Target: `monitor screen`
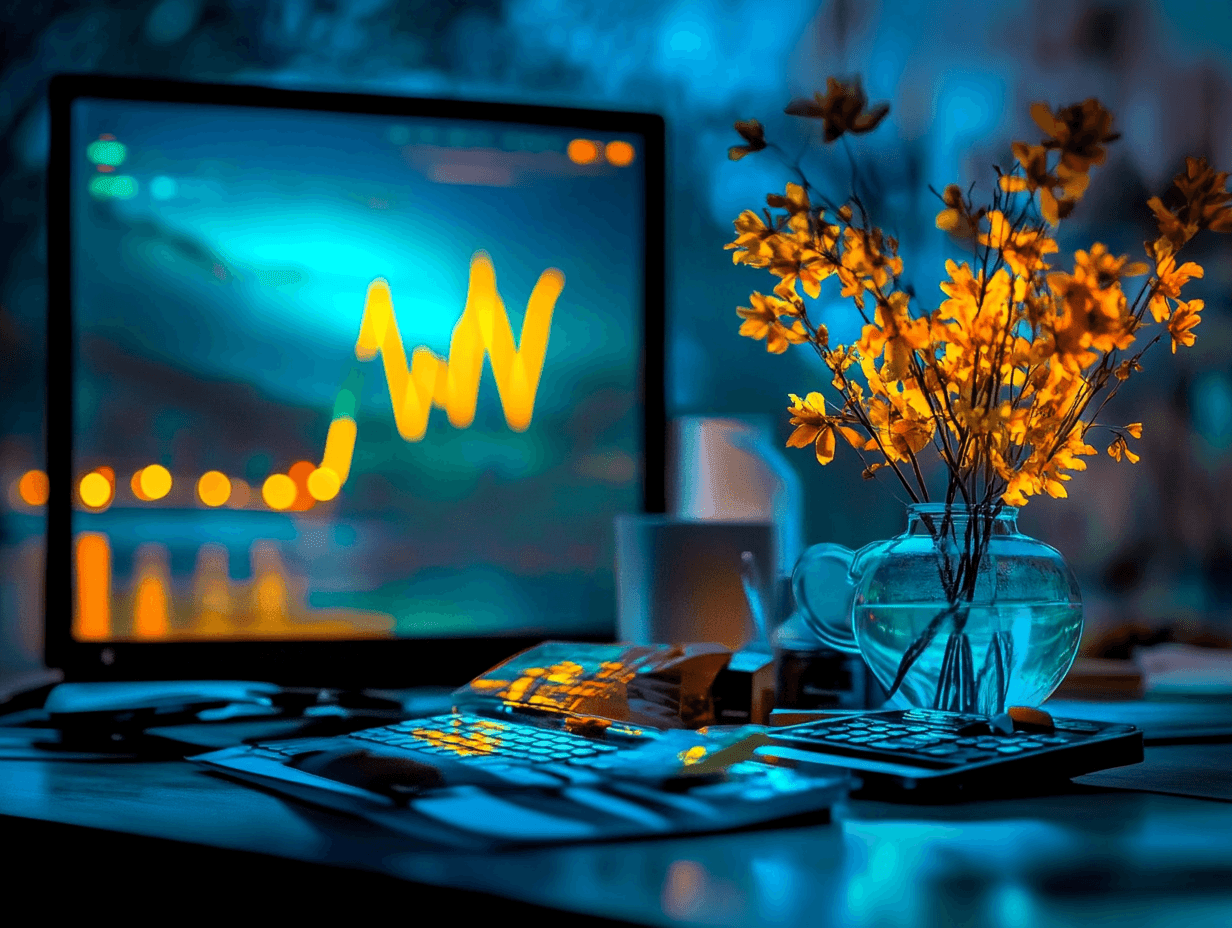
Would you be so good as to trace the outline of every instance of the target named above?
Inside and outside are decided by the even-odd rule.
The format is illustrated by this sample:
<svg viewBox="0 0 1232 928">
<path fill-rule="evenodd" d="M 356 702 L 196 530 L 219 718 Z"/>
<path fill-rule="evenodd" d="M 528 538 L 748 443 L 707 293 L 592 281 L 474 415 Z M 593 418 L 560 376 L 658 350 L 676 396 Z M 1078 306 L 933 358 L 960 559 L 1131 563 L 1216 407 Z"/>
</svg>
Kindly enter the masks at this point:
<svg viewBox="0 0 1232 928">
<path fill-rule="evenodd" d="M 71 639 L 80 643 L 300 642 L 497 637 L 610 638 L 614 629 L 613 517 L 646 506 L 647 136 L 627 117 L 540 120 L 508 108 L 402 102 L 401 112 L 257 105 L 228 93 L 226 102 L 93 96 L 84 88 L 67 103 L 69 328 L 50 331 L 71 347 Z"/>
</svg>

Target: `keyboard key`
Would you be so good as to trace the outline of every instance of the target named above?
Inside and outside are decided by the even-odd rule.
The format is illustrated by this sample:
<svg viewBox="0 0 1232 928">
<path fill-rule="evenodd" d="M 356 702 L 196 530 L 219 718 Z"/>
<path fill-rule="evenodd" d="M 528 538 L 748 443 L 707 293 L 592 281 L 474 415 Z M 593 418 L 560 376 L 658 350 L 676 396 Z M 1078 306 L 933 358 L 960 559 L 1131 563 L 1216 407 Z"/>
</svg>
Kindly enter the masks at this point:
<svg viewBox="0 0 1232 928">
<path fill-rule="evenodd" d="M 462 758 L 478 762 L 493 758 L 503 758 L 535 763 L 567 759 L 571 764 L 581 757 L 618 750 L 618 746 L 605 744 L 567 733 L 523 724 L 499 722 L 479 717 L 453 714 L 406 721 L 353 733 L 350 737 L 360 741 L 435 756 Z"/>
</svg>

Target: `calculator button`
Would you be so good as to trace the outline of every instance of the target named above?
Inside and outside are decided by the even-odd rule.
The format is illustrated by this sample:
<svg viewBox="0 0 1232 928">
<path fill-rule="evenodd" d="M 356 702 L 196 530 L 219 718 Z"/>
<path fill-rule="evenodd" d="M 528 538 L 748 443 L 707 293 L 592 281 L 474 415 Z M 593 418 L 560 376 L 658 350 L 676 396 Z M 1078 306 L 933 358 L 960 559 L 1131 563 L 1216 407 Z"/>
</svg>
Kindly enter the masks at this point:
<svg viewBox="0 0 1232 928">
<path fill-rule="evenodd" d="M 966 747 L 969 746 L 975 746 L 978 744 L 978 740 L 974 738 L 961 738 L 953 742 L 957 745 Z"/>
<path fill-rule="evenodd" d="M 952 745 L 939 745 L 924 749 L 923 753 L 934 756 L 942 756 L 956 753 L 957 749 Z"/>
<path fill-rule="evenodd" d="M 1002 745 L 994 749 L 1001 754 L 1015 754 L 1024 752 L 1024 748 L 1020 746 L 1011 744 Z"/>
</svg>

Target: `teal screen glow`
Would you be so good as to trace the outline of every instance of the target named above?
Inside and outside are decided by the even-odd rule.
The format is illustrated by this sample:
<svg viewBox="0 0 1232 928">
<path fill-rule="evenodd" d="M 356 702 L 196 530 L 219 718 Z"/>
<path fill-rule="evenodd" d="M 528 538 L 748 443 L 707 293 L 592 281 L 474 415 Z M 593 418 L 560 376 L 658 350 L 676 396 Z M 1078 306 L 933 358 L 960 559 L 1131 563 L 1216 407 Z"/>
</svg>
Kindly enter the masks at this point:
<svg viewBox="0 0 1232 928">
<path fill-rule="evenodd" d="M 74 635 L 80 640 L 206 640 L 610 634 L 614 625 L 613 516 L 640 509 L 642 497 L 643 139 L 635 134 L 456 120 L 87 99 L 73 105 L 73 300 L 74 338 Z"/>
</svg>

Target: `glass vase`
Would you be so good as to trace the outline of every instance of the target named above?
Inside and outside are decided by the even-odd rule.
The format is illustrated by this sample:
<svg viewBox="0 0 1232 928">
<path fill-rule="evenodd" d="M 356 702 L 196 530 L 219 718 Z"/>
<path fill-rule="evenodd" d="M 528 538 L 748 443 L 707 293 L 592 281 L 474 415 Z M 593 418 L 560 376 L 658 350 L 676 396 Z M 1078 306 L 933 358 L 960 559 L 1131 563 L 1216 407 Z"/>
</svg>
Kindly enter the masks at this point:
<svg viewBox="0 0 1232 928">
<path fill-rule="evenodd" d="M 835 544 L 817 544 L 802 554 L 793 574 L 793 586 L 802 617 L 819 637 L 833 647 L 860 654 L 896 704 L 993 716 L 1013 705 L 1036 706 L 1045 700 L 1063 680 L 1077 653 L 1082 627 L 1082 606 L 1078 584 L 1059 551 L 1018 531 L 1015 508 L 999 505 L 983 509 L 925 503 L 908 506 L 906 530 L 898 536 L 854 551 Z"/>
</svg>

